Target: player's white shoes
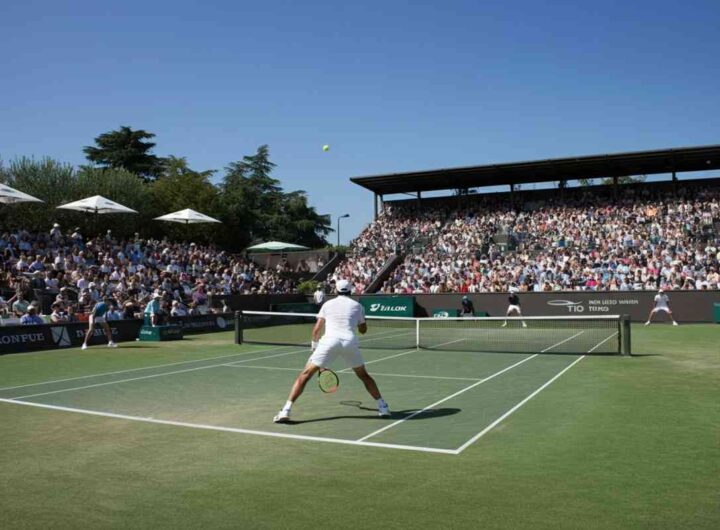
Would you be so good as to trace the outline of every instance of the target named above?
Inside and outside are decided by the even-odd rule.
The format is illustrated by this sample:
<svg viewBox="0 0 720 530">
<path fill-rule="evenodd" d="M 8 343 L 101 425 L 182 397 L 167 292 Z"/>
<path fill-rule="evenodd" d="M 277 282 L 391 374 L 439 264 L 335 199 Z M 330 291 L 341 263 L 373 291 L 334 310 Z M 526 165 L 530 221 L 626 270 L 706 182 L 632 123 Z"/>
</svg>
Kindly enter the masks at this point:
<svg viewBox="0 0 720 530">
<path fill-rule="evenodd" d="M 112 341 L 107 344 L 108 349 L 109 348 L 116 348 L 118 345 L 114 342 Z"/>
<path fill-rule="evenodd" d="M 648 321 L 643 325 L 647 326 L 650 325 L 650 321 Z"/>
<path fill-rule="evenodd" d="M 673 321 L 673 326 L 679 326 L 679 324 L 675 321 Z"/>
<path fill-rule="evenodd" d="M 522 326 L 523 328 L 527 328 L 527 324 L 524 322 L 522 322 Z"/>
<path fill-rule="evenodd" d="M 81 347 L 81 350 L 86 350 L 88 348 L 87 344 L 83 343 Z"/>
<path fill-rule="evenodd" d="M 507 322 L 504 322 L 501 327 L 507 327 Z"/>
<path fill-rule="evenodd" d="M 378 413 L 380 417 L 390 417 L 391 413 L 387 404 L 388 403 L 384 403 L 384 404 L 378 406 Z"/>
<path fill-rule="evenodd" d="M 277 413 L 273 419 L 274 424 L 275 423 L 288 423 L 290 420 L 290 411 L 288 410 L 281 410 L 281 411 Z"/>
</svg>

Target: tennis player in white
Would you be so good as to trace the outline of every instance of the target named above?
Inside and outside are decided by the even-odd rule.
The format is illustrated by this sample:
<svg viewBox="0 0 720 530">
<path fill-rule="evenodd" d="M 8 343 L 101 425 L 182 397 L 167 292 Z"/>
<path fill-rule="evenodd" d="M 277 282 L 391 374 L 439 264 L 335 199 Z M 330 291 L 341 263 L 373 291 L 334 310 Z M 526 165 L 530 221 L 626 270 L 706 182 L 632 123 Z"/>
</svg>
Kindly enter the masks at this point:
<svg viewBox="0 0 720 530">
<path fill-rule="evenodd" d="M 650 325 L 653 315 L 660 312 L 664 312 L 668 314 L 672 321 L 674 326 L 677 326 L 678 324 L 675 320 L 672 312 L 669 306 L 669 298 L 661 288 L 657 294 L 654 298 L 654 308 L 650 311 L 648 319 L 645 325 Z"/>
<path fill-rule="evenodd" d="M 522 316 L 520 305 L 520 300 L 518 295 L 519 289 L 513 286 L 509 290 L 510 295 L 508 296 L 509 305 L 506 312 L 506 316 Z M 501 327 L 506 327 L 509 321 L 505 320 Z M 525 329 L 527 326 L 526 322 L 522 319 L 522 325 Z"/>
<path fill-rule="evenodd" d="M 317 316 L 317 321 L 312 332 L 312 353 L 305 367 L 296 378 L 287 401 L 283 408 L 272 420 L 276 423 L 289 423 L 292 404 L 300 397 L 307 383 L 322 367 L 327 366 L 336 358 L 341 357 L 362 381 L 370 395 L 377 401 L 379 416 L 390 417 L 389 407 L 382 397 L 375 381 L 366 371 L 360 351 L 358 338 L 355 334 L 356 327 L 361 335 L 367 332 L 363 306 L 349 297 L 351 293 L 351 284 L 346 280 L 340 280 L 336 283 L 337 297 L 325 303 L 321 308 Z M 326 327 L 324 335 L 320 338 L 322 327 Z"/>
</svg>

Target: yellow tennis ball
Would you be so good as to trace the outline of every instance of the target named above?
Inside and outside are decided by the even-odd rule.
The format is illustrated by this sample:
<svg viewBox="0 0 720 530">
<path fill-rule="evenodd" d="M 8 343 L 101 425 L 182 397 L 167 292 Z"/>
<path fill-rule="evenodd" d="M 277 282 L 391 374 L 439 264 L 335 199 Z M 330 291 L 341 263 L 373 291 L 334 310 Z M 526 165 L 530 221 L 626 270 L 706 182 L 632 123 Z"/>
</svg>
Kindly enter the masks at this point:
<svg viewBox="0 0 720 530">
<path fill-rule="evenodd" d="M 324 144 L 322 148 L 324 152 L 326 152 L 330 150 L 330 146 L 326 144 L 325 146 Z"/>
</svg>

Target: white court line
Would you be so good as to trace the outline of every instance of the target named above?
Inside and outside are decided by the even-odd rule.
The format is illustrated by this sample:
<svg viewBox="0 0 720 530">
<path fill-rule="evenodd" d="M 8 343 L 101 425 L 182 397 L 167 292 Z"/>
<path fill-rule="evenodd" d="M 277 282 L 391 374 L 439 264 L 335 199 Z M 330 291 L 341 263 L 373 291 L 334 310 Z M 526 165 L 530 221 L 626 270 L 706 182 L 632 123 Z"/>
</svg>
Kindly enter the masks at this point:
<svg viewBox="0 0 720 530">
<path fill-rule="evenodd" d="M 0 391 L 50 384 L 88 378 L 119 374 L 142 370 L 192 363 L 200 362 L 238 356 L 248 355 L 276 350 L 291 347 L 289 346 L 276 346 L 276 347 L 259 350 L 206 358 L 193 360 L 175 362 L 136 368 L 101 373 L 47 381 L 7 387 L 0 388 Z"/>
<path fill-rule="evenodd" d="M 420 375 L 386 373 L 373 372 L 372 376 L 386 376 L 391 377 L 414 378 L 449 380 L 478 381 L 478 378 L 450 377 L 442 376 Z M 292 371 L 297 373 L 303 368 L 291 368 L 267 366 L 247 365 L 223 364 L 222 366 L 237 368 L 264 369 L 269 370 Z"/>
<path fill-rule="evenodd" d="M 565 343 L 574 338 L 575 338 L 584 333 L 584 330 L 570 337 L 551 346 L 543 350 L 541 350 L 541 353 L 544 353 L 555 347 Z"/>
<path fill-rule="evenodd" d="M 540 392 L 548 386 L 585 357 L 585 355 L 582 355 L 554 376 L 540 387 L 489 425 L 479 433 L 474 436 L 456 450 L 458 454 L 460 453 L 495 427 Z"/>
<path fill-rule="evenodd" d="M 600 346 L 618 334 L 618 332 L 617 331 L 596 345 L 591 349 L 587 352 L 590 353 L 591 353 Z"/>
<path fill-rule="evenodd" d="M 353 440 L 302 435 L 217 426 L 134 416 L 82 409 L 65 407 L 32 402 L 19 401 L 12 399 L 0 398 L 0 402 L 82 414 L 147 423 L 208 430 L 290 439 L 323 442 L 359 446 L 406 450 L 430 453 L 450 454 L 454 455 L 458 454 L 457 450 L 418 446 L 368 442 L 361 442 Z"/>
<path fill-rule="evenodd" d="M 357 440 L 358 442 L 363 442 L 369 438 L 381 433 L 414 417 L 442 403 L 474 388 L 516 367 L 535 357 L 540 354 L 534 354 L 487 377 L 478 381 L 470 386 L 464 388 L 459 391 L 436 402 L 401 419 L 371 433 Z"/>
<path fill-rule="evenodd" d="M 58 390 L 15 397 L 10 399 L 17 400 L 78 390 L 103 386 L 133 381 L 141 380 L 194 371 L 212 368 L 221 367 L 225 363 L 220 363 L 211 365 L 166 372 L 144 376 L 88 385 L 63 389 Z M 304 352 L 307 350 L 303 349 L 250 359 L 246 359 L 236 362 L 249 362 L 294 354 Z"/>
</svg>

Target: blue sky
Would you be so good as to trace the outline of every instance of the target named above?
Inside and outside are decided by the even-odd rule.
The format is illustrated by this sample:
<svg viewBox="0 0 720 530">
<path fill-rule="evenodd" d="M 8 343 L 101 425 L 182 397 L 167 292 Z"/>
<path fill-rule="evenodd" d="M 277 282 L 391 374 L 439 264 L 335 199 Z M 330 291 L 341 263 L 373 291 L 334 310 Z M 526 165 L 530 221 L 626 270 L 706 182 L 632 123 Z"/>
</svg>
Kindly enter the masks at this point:
<svg viewBox="0 0 720 530">
<path fill-rule="evenodd" d="M 352 215 L 343 221 L 342 240 L 355 236 L 372 217 L 372 195 L 348 181 L 351 176 L 600 153 L 720 143 L 720 67 L 720 3 L 716 1 L 514 1 L 356 2 L 284 1 L 260 2 L 128 1 L 121 2 L 6 1 L 0 21 L 0 157 L 48 156 L 76 164 L 83 163 L 82 147 L 99 134 L 124 124 L 156 133 L 157 155 L 185 156 L 194 170 L 218 169 L 267 143 L 285 189 L 306 189 L 313 205 L 322 213 Z"/>
</svg>

